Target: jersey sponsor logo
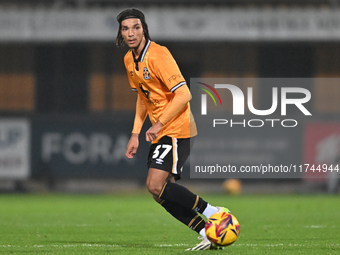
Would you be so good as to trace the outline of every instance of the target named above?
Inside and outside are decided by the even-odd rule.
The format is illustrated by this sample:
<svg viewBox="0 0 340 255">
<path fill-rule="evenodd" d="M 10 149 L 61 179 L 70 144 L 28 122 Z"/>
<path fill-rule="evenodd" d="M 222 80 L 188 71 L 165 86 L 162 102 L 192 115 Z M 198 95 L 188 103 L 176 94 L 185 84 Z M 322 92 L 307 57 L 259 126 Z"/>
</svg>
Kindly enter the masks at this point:
<svg viewBox="0 0 340 255">
<path fill-rule="evenodd" d="M 139 83 L 139 86 L 142 92 L 145 96 L 148 100 L 149 99 L 150 93 L 151 92 L 143 88 L 143 83 Z"/>
<path fill-rule="evenodd" d="M 147 103 L 150 104 L 154 105 L 155 106 L 159 104 L 159 100 L 155 99 L 152 100 L 148 99 L 147 99 Z"/>
<path fill-rule="evenodd" d="M 144 83 L 143 85 L 143 83 L 139 83 L 139 87 L 141 91 L 144 95 L 146 99 L 148 104 L 151 104 L 155 106 L 159 104 L 159 100 L 155 99 L 150 99 L 150 91 L 147 90 L 143 88 Z"/>
<path fill-rule="evenodd" d="M 148 67 L 144 67 L 143 74 L 145 80 L 146 80 L 150 79 L 150 74 L 147 68 Z"/>
</svg>

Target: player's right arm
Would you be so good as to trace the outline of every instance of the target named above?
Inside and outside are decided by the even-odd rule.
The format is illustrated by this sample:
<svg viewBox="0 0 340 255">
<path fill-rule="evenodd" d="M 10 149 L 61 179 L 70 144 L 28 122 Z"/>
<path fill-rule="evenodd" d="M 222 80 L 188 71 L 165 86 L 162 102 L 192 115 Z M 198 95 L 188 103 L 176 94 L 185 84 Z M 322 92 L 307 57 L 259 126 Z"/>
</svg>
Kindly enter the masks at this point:
<svg viewBox="0 0 340 255">
<path fill-rule="evenodd" d="M 131 137 L 127 146 L 126 155 L 127 158 L 134 158 L 132 157 L 136 154 L 139 144 L 139 134 L 140 132 L 144 122 L 147 115 L 147 110 L 144 103 L 138 94 L 136 105 L 136 111 L 135 115 L 134 124 Z"/>
</svg>

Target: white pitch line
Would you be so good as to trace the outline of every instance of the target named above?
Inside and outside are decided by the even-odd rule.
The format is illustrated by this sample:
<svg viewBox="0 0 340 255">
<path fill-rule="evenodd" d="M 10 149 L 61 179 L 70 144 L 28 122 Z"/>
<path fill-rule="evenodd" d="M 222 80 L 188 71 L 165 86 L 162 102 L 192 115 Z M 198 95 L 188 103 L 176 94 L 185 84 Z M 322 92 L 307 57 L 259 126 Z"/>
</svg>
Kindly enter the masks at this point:
<svg viewBox="0 0 340 255">
<path fill-rule="evenodd" d="M 23 246 L 17 245 L 0 245 L 0 248 L 41 248 L 52 247 L 58 248 L 79 247 L 125 247 L 125 245 L 120 245 L 114 244 L 110 245 L 100 244 L 91 244 L 85 243 L 83 244 L 74 244 L 56 245 L 50 244 L 52 245 L 27 245 Z M 280 243 L 276 244 L 258 244 L 246 243 L 236 244 L 236 243 L 231 246 L 242 247 L 242 246 L 253 247 L 272 247 L 297 246 L 301 247 L 326 246 L 324 245 L 331 246 L 335 246 L 340 247 L 340 243 L 332 244 L 293 244 L 295 243 L 284 244 Z M 158 247 L 174 247 L 191 246 L 191 244 L 185 244 L 182 243 L 178 244 L 156 244 L 153 246 Z"/>
<path fill-rule="evenodd" d="M 177 246 L 175 247 L 184 246 L 189 246 L 189 244 L 158 244 L 160 245 L 156 244 L 153 246 L 160 247 L 170 247 Z"/>
</svg>

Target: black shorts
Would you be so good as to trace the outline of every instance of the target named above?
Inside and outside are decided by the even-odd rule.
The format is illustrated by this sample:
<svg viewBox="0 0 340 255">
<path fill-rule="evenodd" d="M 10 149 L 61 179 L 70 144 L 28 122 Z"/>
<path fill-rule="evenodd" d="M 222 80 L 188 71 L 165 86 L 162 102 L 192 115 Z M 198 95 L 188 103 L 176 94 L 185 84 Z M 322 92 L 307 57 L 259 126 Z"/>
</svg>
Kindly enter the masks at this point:
<svg viewBox="0 0 340 255">
<path fill-rule="evenodd" d="M 166 171 L 173 174 L 176 180 L 180 179 L 180 174 L 181 176 L 183 166 L 188 157 L 190 153 L 191 146 L 190 139 L 192 143 L 194 138 L 186 138 L 182 139 L 174 138 L 167 136 L 163 136 L 156 144 L 152 144 L 150 147 L 147 164 L 148 168 L 154 168 Z"/>
</svg>

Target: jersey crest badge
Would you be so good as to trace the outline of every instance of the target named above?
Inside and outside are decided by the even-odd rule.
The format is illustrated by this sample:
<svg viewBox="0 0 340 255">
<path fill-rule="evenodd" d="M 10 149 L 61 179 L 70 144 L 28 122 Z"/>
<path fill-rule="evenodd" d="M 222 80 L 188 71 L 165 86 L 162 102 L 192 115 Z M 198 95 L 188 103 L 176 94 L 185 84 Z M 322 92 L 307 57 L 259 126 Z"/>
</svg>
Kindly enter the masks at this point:
<svg viewBox="0 0 340 255">
<path fill-rule="evenodd" d="M 148 70 L 147 67 L 144 67 L 143 74 L 145 80 L 146 80 L 150 79 L 150 75 Z"/>
</svg>

